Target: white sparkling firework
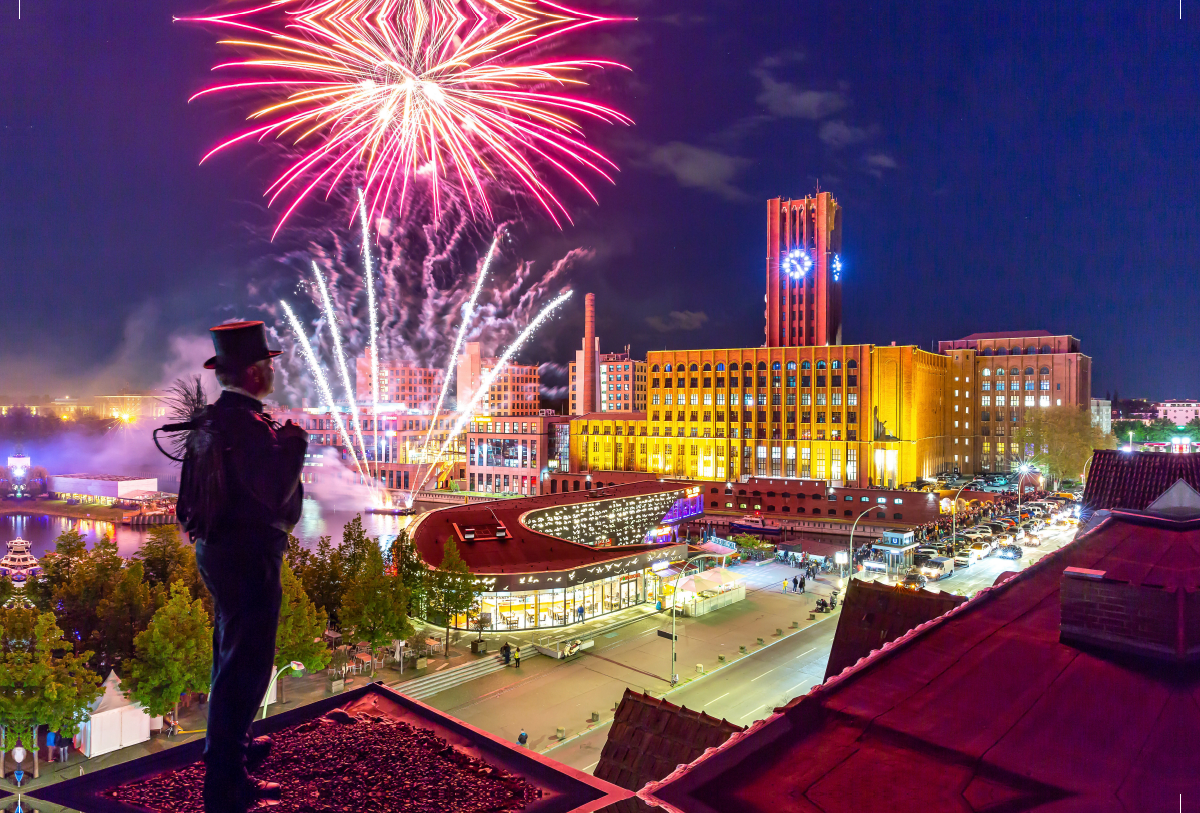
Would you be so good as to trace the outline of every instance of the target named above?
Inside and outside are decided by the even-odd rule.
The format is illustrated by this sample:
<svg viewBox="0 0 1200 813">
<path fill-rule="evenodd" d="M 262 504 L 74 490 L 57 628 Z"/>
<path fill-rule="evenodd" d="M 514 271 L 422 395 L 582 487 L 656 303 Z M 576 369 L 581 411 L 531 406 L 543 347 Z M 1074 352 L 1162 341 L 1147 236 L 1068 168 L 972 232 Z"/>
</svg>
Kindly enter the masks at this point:
<svg viewBox="0 0 1200 813">
<path fill-rule="evenodd" d="M 358 192 L 360 217 L 362 228 L 362 246 L 364 262 L 365 282 L 367 291 L 369 322 L 369 344 L 371 364 L 372 392 L 372 417 L 373 455 L 376 459 L 376 477 L 379 471 L 378 412 L 379 391 L 378 346 L 378 312 L 376 303 L 374 278 L 371 260 L 369 241 L 370 233 L 364 191 L 360 188 Z M 369 470 L 369 460 L 367 464 Z"/>
<path fill-rule="evenodd" d="M 353 449 L 353 443 L 336 408 L 330 387 L 300 322 L 286 301 L 281 301 L 281 305 L 294 332 L 301 343 L 304 354 L 327 409 L 333 417 L 337 429 L 347 449 Z M 360 475 L 363 475 L 362 467 L 358 466 Z"/>
<path fill-rule="evenodd" d="M 435 458 L 435 462 L 441 458 L 469 421 L 482 398 L 488 393 L 491 385 L 521 347 L 554 310 L 572 296 L 572 291 L 567 289 L 542 309 L 536 318 L 521 332 L 513 343 L 506 349 L 489 375 L 485 377 L 469 403 L 465 406 L 459 405 L 460 416 L 440 448 Z M 411 507 L 415 494 L 419 492 L 429 478 L 430 468 L 414 490 L 409 494 L 407 505 Z"/>
<path fill-rule="evenodd" d="M 362 435 L 357 406 L 346 365 L 342 339 L 335 312 L 324 277 L 317 264 L 313 262 L 312 266 L 321 298 L 322 307 L 329 327 L 334 347 L 334 353 L 346 400 L 349 406 L 353 429 L 364 458 L 366 458 L 365 441 Z"/>
<path fill-rule="evenodd" d="M 492 243 L 469 299 L 463 309 L 462 318 L 444 375 L 442 388 L 434 412 L 434 418 L 431 422 L 422 446 L 421 455 L 422 461 L 426 454 L 437 418 L 441 411 L 448 390 L 451 377 L 454 374 L 458 358 L 474 313 L 476 302 L 487 275 L 501 235 L 497 234 Z"/>
</svg>

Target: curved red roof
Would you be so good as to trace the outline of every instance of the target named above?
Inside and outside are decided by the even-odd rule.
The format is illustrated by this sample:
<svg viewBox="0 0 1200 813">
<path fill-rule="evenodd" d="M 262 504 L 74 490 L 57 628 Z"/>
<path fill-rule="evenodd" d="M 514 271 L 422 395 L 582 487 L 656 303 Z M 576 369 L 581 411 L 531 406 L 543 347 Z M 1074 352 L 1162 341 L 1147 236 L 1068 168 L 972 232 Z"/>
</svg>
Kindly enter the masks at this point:
<svg viewBox="0 0 1200 813">
<path fill-rule="evenodd" d="M 460 555 L 475 575 L 493 575 L 564 571 L 592 566 L 648 552 L 658 552 L 683 545 L 648 544 L 599 547 L 573 542 L 533 530 L 523 523 L 524 516 L 531 511 L 562 505 L 687 490 L 682 483 L 647 480 L 597 489 L 469 504 L 436 510 L 422 516 L 414 527 L 412 538 L 422 559 L 433 568 L 440 565 L 446 540 L 455 537 Z M 459 541 L 458 529 L 471 528 L 485 529 L 475 541 Z M 508 532 L 504 538 L 494 538 L 490 532 L 501 525 Z"/>
</svg>

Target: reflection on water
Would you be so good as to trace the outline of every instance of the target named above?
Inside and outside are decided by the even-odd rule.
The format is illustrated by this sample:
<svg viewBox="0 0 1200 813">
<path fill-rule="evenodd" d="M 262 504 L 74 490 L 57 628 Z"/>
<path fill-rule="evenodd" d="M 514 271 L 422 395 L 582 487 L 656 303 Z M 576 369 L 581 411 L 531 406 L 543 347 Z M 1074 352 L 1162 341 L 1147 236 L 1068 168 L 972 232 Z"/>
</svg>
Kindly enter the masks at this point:
<svg viewBox="0 0 1200 813">
<path fill-rule="evenodd" d="M 129 557 L 139 548 L 148 533 L 148 528 L 135 528 L 103 521 L 24 514 L 0 515 L 0 542 L 5 543 L 14 538 L 20 537 L 31 542 L 33 556 L 40 557 L 54 549 L 55 539 L 64 531 L 74 527 L 91 544 L 107 535 L 115 541 L 122 556 Z M 343 527 L 354 518 L 356 512 L 324 510 L 315 500 L 305 500 L 301 519 L 294 532 L 307 547 L 314 548 L 321 536 L 331 536 L 335 545 L 340 541 Z M 401 531 L 409 526 L 416 518 L 363 513 L 363 524 L 368 535 L 380 538 L 381 543 L 387 545 Z M 444 506 L 428 503 L 417 503 L 413 506 L 421 512 Z"/>
</svg>

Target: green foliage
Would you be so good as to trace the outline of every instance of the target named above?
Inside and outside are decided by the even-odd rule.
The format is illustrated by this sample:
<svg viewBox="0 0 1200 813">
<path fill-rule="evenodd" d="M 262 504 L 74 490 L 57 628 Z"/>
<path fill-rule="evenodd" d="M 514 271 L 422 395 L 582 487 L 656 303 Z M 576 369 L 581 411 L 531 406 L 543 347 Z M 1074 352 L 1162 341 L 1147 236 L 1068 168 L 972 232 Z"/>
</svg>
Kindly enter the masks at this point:
<svg viewBox="0 0 1200 813">
<path fill-rule="evenodd" d="M 1200 442 L 1200 420 L 1194 419 L 1182 428 L 1165 418 L 1156 420 L 1149 424 L 1144 424 L 1140 421 L 1130 420 L 1114 421 L 1112 427 L 1113 432 L 1118 442 L 1128 443 L 1131 431 L 1135 443 L 1150 442 L 1168 443 L 1175 437 L 1187 436 L 1194 442 Z"/>
<path fill-rule="evenodd" d="M 740 547 L 755 549 L 772 547 L 771 543 L 766 542 L 760 538 L 747 533 L 733 535 L 730 540 Z"/>
<path fill-rule="evenodd" d="M 192 600 L 186 586 L 181 581 L 171 584 L 169 600 L 155 613 L 148 627 L 135 638 L 135 658 L 129 663 L 126 684 L 131 687 L 131 696 L 145 707 L 153 717 L 173 710 L 183 692 L 208 690 L 212 664 L 212 632 L 208 615 L 199 600 Z"/>
<path fill-rule="evenodd" d="M 438 567 L 427 571 L 425 593 L 432 618 L 441 620 L 446 632 L 446 656 L 449 657 L 449 630 L 458 614 L 474 614 L 479 597 L 484 591 L 471 574 L 467 565 L 459 554 L 452 536 L 445 542 L 442 560 Z"/>
<path fill-rule="evenodd" d="M 321 537 L 315 552 L 303 552 L 295 551 L 289 546 L 288 563 L 301 583 L 306 594 L 318 608 L 326 613 L 330 621 L 336 628 L 340 623 L 340 612 L 343 589 L 343 558 L 341 552 L 332 545 L 329 537 Z"/>
<path fill-rule="evenodd" d="M 407 611 L 410 616 L 417 616 L 423 614 L 426 601 L 425 592 L 428 568 L 405 530 L 396 536 L 389 548 L 386 564 L 387 568 L 398 576 L 408 591 L 408 600 Z"/>
<path fill-rule="evenodd" d="M 86 664 L 92 653 L 73 654 L 51 613 L 39 612 L 30 605 L 0 609 L 0 738 L 0 748 L 10 749 L 22 738 L 37 725 L 44 724 L 70 737 L 87 718 L 89 705 L 99 696 L 101 682 Z"/>
<path fill-rule="evenodd" d="M 116 545 L 108 539 L 103 539 L 79 556 L 71 566 L 69 576 L 51 590 L 51 602 L 68 641 L 74 641 L 77 653 L 92 642 L 98 640 L 101 626 L 99 612 L 102 602 L 115 588 L 125 563 L 118 553 Z M 112 664 L 106 660 L 106 655 L 97 653 L 92 662 L 93 669 L 100 674 L 106 674 Z"/>
<path fill-rule="evenodd" d="M 325 611 L 317 608 L 304 591 L 303 586 L 286 561 L 282 569 L 283 596 L 276 642 L 275 667 L 280 667 L 293 660 L 301 662 L 310 673 L 326 668 L 331 654 L 321 638 L 327 626 L 328 618 Z"/>
<path fill-rule="evenodd" d="M 407 614 L 408 592 L 400 577 L 386 571 L 383 557 L 377 546 L 364 551 L 365 557 L 348 583 L 342 607 L 343 623 L 354 630 L 354 638 L 370 643 L 372 650 L 396 639 L 405 639 L 413 635 L 414 629 L 409 623 Z"/>
<path fill-rule="evenodd" d="M 164 599 L 164 590 L 160 587 L 153 587 L 145 581 L 142 562 L 134 560 L 115 575 L 110 591 L 101 598 L 97 610 L 97 623 L 92 642 L 106 668 L 116 669 L 119 675 L 125 672 L 123 665 L 134 657 L 136 637 L 145 630 Z"/>
<path fill-rule="evenodd" d="M 379 546 L 378 539 L 373 539 L 367 535 L 363 526 L 361 515 L 356 515 L 354 519 L 344 526 L 342 542 L 339 548 L 343 565 L 343 577 L 348 583 L 367 563 L 373 554 L 379 552 Z"/>
<path fill-rule="evenodd" d="M 1101 428 L 1093 424 L 1090 412 L 1071 406 L 1026 409 L 1024 443 L 1033 445 L 1034 453 L 1030 461 L 1048 477 L 1047 487 L 1067 477 L 1079 477 L 1093 450 L 1116 448 L 1117 440 L 1113 435 L 1105 434 Z"/>
<path fill-rule="evenodd" d="M 176 581 L 182 580 L 191 588 L 198 576 L 193 549 L 181 540 L 176 524 L 151 526 L 145 539 L 132 558 L 142 563 L 147 581 L 154 586 L 166 587 Z"/>
</svg>

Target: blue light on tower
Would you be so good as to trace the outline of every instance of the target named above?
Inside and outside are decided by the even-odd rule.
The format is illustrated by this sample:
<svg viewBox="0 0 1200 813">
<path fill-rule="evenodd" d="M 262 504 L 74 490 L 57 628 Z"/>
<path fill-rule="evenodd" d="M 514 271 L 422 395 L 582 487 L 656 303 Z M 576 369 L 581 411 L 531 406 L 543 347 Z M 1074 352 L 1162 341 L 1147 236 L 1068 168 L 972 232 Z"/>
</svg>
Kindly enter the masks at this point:
<svg viewBox="0 0 1200 813">
<path fill-rule="evenodd" d="M 812 267 L 812 261 L 807 252 L 800 248 L 794 248 L 782 257 L 781 266 L 785 273 L 794 280 L 802 279 L 805 275 Z"/>
<path fill-rule="evenodd" d="M 843 267 L 840 255 L 835 254 L 831 264 L 833 280 L 835 282 L 840 282 L 840 279 Z"/>
</svg>

